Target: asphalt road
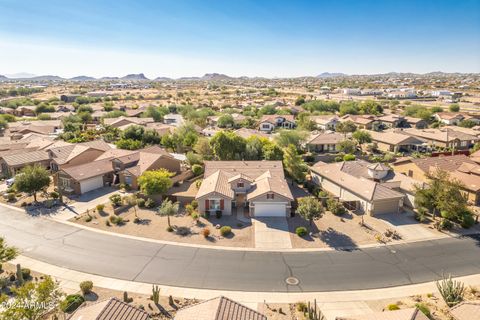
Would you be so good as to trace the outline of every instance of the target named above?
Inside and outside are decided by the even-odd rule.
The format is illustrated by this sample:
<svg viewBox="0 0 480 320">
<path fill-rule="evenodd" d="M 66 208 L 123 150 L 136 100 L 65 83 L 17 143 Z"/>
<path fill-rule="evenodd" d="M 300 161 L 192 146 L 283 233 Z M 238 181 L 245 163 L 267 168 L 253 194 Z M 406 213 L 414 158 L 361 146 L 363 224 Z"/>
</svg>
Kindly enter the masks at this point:
<svg viewBox="0 0 480 320">
<path fill-rule="evenodd" d="M 70 269 L 119 279 L 194 288 L 270 292 L 327 291 L 369 289 L 420 283 L 438 279 L 444 272 L 460 276 L 480 273 L 480 238 L 447 239 L 348 251 L 333 251 L 293 253 L 276 253 L 201 249 L 139 241 L 102 234 L 77 228 L 42 218 L 34 218 L 0 206 L 0 235 L 6 238 L 7 242 L 22 249 L 25 256 Z M 299 280 L 299 285 L 287 285 L 285 279 L 292 276 Z"/>
</svg>

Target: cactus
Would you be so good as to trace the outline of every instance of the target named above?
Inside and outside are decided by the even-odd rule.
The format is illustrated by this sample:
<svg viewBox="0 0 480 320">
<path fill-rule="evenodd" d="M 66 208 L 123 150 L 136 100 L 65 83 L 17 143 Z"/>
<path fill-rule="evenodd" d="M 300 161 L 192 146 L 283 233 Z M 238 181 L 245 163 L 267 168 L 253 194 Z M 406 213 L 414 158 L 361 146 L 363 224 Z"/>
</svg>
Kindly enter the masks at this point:
<svg viewBox="0 0 480 320">
<path fill-rule="evenodd" d="M 22 275 L 21 265 L 19 264 L 16 265 L 16 270 L 17 282 L 19 286 L 22 286 L 24 282 L 23 273 Z"/>
<path fill-rule="evenodd" d="M 170 306 L 174 306 L 174 301 L 172 295 L 169 295 L 169 304 Z"/>
<path fill-rule="evenodd" d="M 457 304 L 462 301 L 465 292 L 465 288 L 463 283 L 459 281 L 453 280 L 450 274 L 447 278 L 444 274 L 442 281 L 437 281 L 436 283 L 438 290 L 449 307 L 451 307 Z"/>
<path fill-rule="evenodd" d="M 129 303 L 129 301 L 128 292 L 124 291 L 123 294 L 123 300 L 125 303 Z"/>
<path fill-rule="evenodd" d="M 160 288 L 158 286 L 154 285 L 152 287 L 152 301 L 156 304 L 160 303 L 159 302 L 160 292 Z"/>
<path fill-rule="evenodd" d="M 306 312 L 306 319 L 311 320 L 326 320 L 326 319 L 320 310 L 317 311 L 317 303 L 315 298 L 313 305 L 313 308 L 310 303 L 309 301 L 308 303 Z"/>
</svg>

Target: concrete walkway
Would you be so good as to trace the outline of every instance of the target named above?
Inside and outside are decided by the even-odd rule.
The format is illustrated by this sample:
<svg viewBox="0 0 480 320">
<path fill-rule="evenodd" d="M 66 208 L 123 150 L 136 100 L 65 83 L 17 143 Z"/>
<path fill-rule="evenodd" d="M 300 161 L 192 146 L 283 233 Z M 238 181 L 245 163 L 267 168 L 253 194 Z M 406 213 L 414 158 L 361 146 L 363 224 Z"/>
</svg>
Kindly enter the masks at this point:
<svg viewBox="0 0 480 320">
<path fill-rule="evenodd" d="M 381 220 L 393 229 L 394 229 L 401 235 L 403 239 L 408 241 L 423 240 L 429 240 L 437 238 L 438 234 L 430 230 L 416 221 L 413 216 L 413 212 L 403 212 L 405 213 L 387 214 L 379 215 L 374 218 Z"/>
<path fill-rule="evenodd" d="M 255 240 L 255 247 L 262 249 L 291 249 L 292 247 L 288 225 L 286 218 L 282 217 L 266 217 L 264 218 L 252 218 L 254 228 Z"/>
</svg>

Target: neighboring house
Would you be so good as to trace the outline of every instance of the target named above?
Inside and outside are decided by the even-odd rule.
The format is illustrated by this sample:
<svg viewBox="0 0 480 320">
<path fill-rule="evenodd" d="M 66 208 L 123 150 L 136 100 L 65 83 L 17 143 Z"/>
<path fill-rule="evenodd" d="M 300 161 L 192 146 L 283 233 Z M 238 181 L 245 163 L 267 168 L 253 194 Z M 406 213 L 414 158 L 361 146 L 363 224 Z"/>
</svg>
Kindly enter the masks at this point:
<svg viewBox="0 0 480 320">
<path fill-rule="evenodd" d="M 259 126 L 259 130 L 263 132 L 270 132 L 276 129 L 277 128 L 289 129 L 293 129 L 295 127 L 295 123 L 294 116 L 292 115 L 265 115 L 260 119 Z"/>
<path fill-rule="evenodd" d="M 428 183 L 428 179 L 426 175 L 435 171 L 437 168 L 449 172 L 450 176 L 460 181 L 464 186 L 463 192 L 471 204 L 480 205 L 480 166 L 470 158 L 464 155 L 455 155 L 453 156 L 446 156 L 423 158 L 401 158 L 392 164 L 393 168 L 396 172 L 401 173 L 416 180 Z"/>
<path fill-rule="evenodd" d="M 146 126 L 147 129 L 152 129 L 156 131 L 159 135 L 161 137 L 167 134 L 173 133 L 175 131 L 176 127 L 174 126 L 156 122 L 152 123 L 147 123 Z"/>
<path fill-rule="evenodd" d="M 434 114 L 434 118 L 438 121 L 445 124 L 450 125 L 458 125 L 461 121 L 465 120 L 466 116 L 465 114 L 457 112 L 439 112 Z M 472 117 L 467 117 L 470 118 Z"/>
<path fill-rule="evenodd" d="M 223 129 L 220 129 L 216 127 L 210 127 L 210 126 L 201 130 L 201 134 L 206 137 L 211 137 L 215 135 L 217 133 L 221 131 L 223 131 Z"/>
<path fill-rule="evenodd" d="M 386 128 L 401 128 L 408 127 L 408 125 L 407 121 L 404 116 L 400 115 L 392 114 L 387 114 L 389 115 L 385 115 L 375 118 L 379 125 L 379 128 L 385 129 Z"/>
<path fill-rule="evenodd" d="M 51 161 L 51 165 L 50 165 L 52 172 L 56 172 L 61 169 L 68 167 L 92 162 L 102 154 L 111 148 L 108 144 L 101 140 L 75 144 L 73 144 L 49 149 Z"/>
<path fill-rule="evenodd" d="M 387 213 L 398 213 L 403 205 L 405 195 L 375 180 L 379 181 L 387 175 L 389 171 L 384 165 L 372 164 L 366 168 L 369 177 L 367 178 L 361 174 L 345 169 L 350 165 L 346 162 L 333 163 L 329 164 L 319 162 L 310 168 L 312 182 L 339 199 L 345 206 L 348 209 L 371 215 L 375 215 Z"/>
<path fill-rule="evenodd" d="M 471 320 L 478 319 L 480 314 L 480 300 L 475 300 L 473 301 L 463 301 L 456 305 L 450 308 L 450 313 L 453 317 L 454 320 Z"/>
<path fill-rule="evenodd" d="M 11 177 L 15 175 L 19 171 L 25 167 L 29 165 L 39 165 L 47 169 L 50 169 L 50 158 L 48 152 L 44 150 L 36 150 L 38 151 L 33 151 L 11 154 L 3 156 L 0 160 L 1 175 L 4 177 Z"/>
<path fill-rule="evenodd" d="M 306 148 L 309 152 L 320 153 L 328 152 L 332 153 L 337 152 L 339 143 L 345 140 L 345 135 L 340 133 L 332 132 L 322 133 L 312 134 L 305 144 Z"/>
<path fill-rule="evenodd" d="M 24 116 L 29 117 L 35 117 L 36 115 L 36 111 L 35 113 L 36 107 L 37 106 L 18 106 L 14 111 L 14 115 L 20 117 Z"/>
<path fill-rule="evenodd" d="M 315 123 L 318 130 L 330 130 L 335 131 L 336 129 L 337 124 L 339 121 L 339 117 L 335 115 L 321 115 L 317 116 L 310 116 L 309 119 Z"/>
<path fill-rule="evenodd" d="M 244 208 L 249 211 L 251 217 L 280 216 L 284 217 L 290 215 L 291 209 L 291 204 L 294 199 L 284 175 L 283 166 L 281 161 L 205 161 L 205 168 L 204 179 L 196 196 L 199 212 L 209 212 L 214 213 L 219 210 L 224 214 L 228 215 L 232 214 L 232 208 Z"/>
<path fill-rule="evenodd" d="M 449 148 L 454 148 L 457 150 L 466 150 L 472 147 L 476 142 L 480 141 L 480 138 L 466 133 L 449 128 L 433 129 L 432 128 L 419 130 L 420 129 L 408 128 L 402 130 L 402 133 L 417 137 L 427 143 L 428 146 L 432 148 L 436 147 Z"/>
<path fill-rule="evenodd" d="M 408 127 L 419 129 L 423 129 L 428 127 L 428 122 L 422 119 L 413 117 L 406 116 L 404 117 L 408 125 Z"/>
<path fill-rule="evenodd" d="M 213 299 L 206 300 L 197 304 L 191 305 L 178 310 L 173 320 L 267 320 L 267 317 L 256 311 L 225 297 L 221 296 Z"/>
<path fill-rule="evenodd" d="M 142 149 L 130 155 L 116 158 L 112 160 L 113 167 L 116 173 L 118 171 L 119 183 L 129 185 L 133 190 L 138 190 L 138 178 L 146 171 L 151 170 L 166 169 L 176 175 L 181 172 L 181 161 L 177 159 L 162 148 L 155 146 L 153 146 L 148 148 Z"/>
<path fill-rule="evenodd" d="M 76 94 L 70 94 L 68 95 L 62 95 L 60 96 L 60 100 L 66 103 L 70 103 L 75 102 L 76 98 L 80 97 L 80 95 Z"/>
<path fill-rule="evenodd" d="M 120 116 L 122 117 L 114 118 L 104 118 L 103 120 L 105 125 L 111 126 L 117 128 L 123 127 L 125 128 L 131 125 L 140 125 L 144 126 L 149 123 L 153 123 L 155 119 L 151 118 L 144 118 L 130 117 Z"/>
<path fill-rule="evenodd" d="M 376 129 L 376 117 L 372 115 L 351 115 L 349 114 L 344 116 L 339 119 L 340 122 L 352 121 L 358 128 L 359 129 L 367 129 L 369 130 Z"/>
<path fill-rule="evenodd" d="M 405 152 L 420 151 L 425 150 L 426 146 L 425 146 L 423 141 L 418 138 L 404 134 L 400 131 L 392 130 L 387 130 L 378 132 L 374 131 L 369 131 L 370 137 L 371 135 L 372 142 L 376 144 L 379 150 L 386 152 Z"/>
<path fill-rule="evenodd" d="M 71 315 L 66 319 L 71 320 L 147 320 L 151 319 L 149 313 L 132 305 L 115 298 L 110 298 L 102 301 L 86 304 L 84 304 L 80 307 Z"/>
<path fill-rule="evenodd" d="M 58 134 L 60 129 L 62 128 L 62 122 L 59 120 L 37 120 L 35 121 L 23 121 L 13 122 L 9 123 L 8 129 L 5 131 L 5 135 L 9 135 L 13 136 L 18 139 L 24 136 L 29 133 L 36 133 L 44 135 L 50 135 L 50 136 Z"/>
<path fill-rule="evenodd" d="M 417 308 L 408 308 L 406 309 L 397 310 L 391 311 L 387 311 L 363 314 L 359 315 L 342 317 L 336 317 L 336 320 L 428 320 L 430 319 Z M 467 318 L 470 319 L 474 318 Z"/>
<path fill-rule="evenodd" d="M 172 125 L 176 127 L 178 127 L 184 124 L 185 121 L 184 120 L 183 116 L 179 114 L 175 114 L 171 113 L 166 115 L 163 117 L 163 123 Z"/>
<path fill-rule="evenodd" d="M 247 117 L 241 114 L 237 113 L 232 113 L 231 115 L 235 124 L 237 124 L 237 125 L 243 122 Z M 219 120 L 221 116 L 211 116 L 207 117 L 207 124 L 209 124 L 211 126 L 217 126 L 218 124 L 218 120 Z"/>
</svg>

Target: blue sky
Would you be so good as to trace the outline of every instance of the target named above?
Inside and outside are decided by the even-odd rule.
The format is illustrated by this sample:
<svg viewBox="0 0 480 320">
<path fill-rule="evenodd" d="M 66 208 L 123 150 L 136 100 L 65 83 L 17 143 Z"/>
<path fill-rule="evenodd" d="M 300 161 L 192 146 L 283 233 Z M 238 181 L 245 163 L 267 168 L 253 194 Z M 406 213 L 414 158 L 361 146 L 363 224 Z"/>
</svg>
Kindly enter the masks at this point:
<svg viewBox="0 0 480 320">
<path fill-rule="evenodd" d="M 462 72 L 480 72 L 480 0 L 394 0 L 278 1 L 260 0 L 213 1 L 205 0 L 137 1 L 67 0 L 60 1 L 20 0 L 0 0 L 0 74 L 27 72 L 38 74 L 112 76 L 143 72 L 149 77 L 166 76 L 172 77 L 199 76 L 210 71 L 235 75 L 278 77 L 316 75 L 322 72 L 342 72 L 351 74 L 380 73 L 393 71 L 422 73 L 431 71 Z"/>
</svg>

